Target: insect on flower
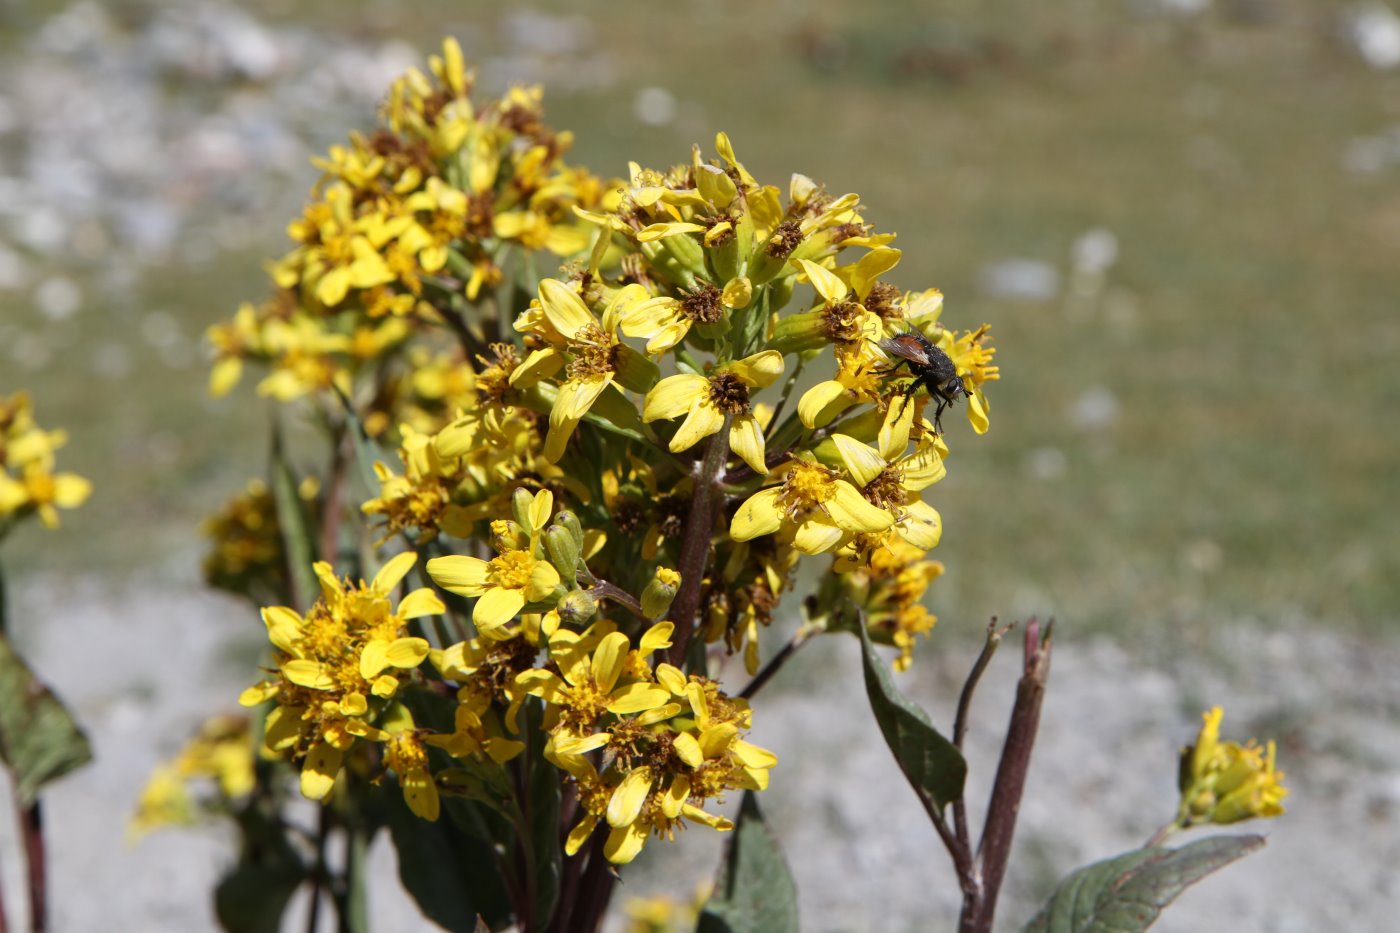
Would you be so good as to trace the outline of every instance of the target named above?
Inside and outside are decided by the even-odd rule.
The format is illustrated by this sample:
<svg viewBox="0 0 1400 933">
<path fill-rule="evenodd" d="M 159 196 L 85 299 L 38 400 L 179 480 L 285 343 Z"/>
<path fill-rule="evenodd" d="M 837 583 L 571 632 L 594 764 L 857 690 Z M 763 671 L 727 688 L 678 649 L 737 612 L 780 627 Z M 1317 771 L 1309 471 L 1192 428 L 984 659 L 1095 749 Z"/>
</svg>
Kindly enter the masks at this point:
<svg viewBox="0 0 1400 933">
<path fill-rule="evenodd" d="M 967 390 L 952 359 L 922 333 L 914 328 L 876 342 L 879 348 L 898 360 L 895 364 L 882 372 L 890 375 L 906 363 L 914 377 L 903 392 L 904 399 L 899 414 L 903 415 L 903 407 L 921 386 L 927 390 L 931 398 L 937 398 L 938 402 L 934 418 L 935 428 L 941 434 L 941 414 L 961 396 L 967 396 Z"/>
</svg>

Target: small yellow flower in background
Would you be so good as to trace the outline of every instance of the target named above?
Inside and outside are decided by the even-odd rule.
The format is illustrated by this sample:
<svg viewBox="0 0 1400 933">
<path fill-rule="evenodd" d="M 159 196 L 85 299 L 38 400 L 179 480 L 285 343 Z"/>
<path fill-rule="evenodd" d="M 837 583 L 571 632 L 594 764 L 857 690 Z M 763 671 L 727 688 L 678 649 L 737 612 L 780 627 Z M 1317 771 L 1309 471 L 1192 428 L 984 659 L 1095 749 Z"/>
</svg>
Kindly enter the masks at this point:
<svg viewBox="0 0 1400 933">
<path fill-rule="evenodd" d="M 430 653 L 426 640 L 404 634 L 407 620 L 446 611 L 442 603 L 429 588 L 415 589 L 394 606 L 391 594 L 417 560 L 411 551 L 389 560 L 369 584 L 352 585 L 337 578 L 328 563 L 315 564 L 323 595 L 303 617 L 288 607 L 266 607 L 262 614 L 276 652 L 277 678 L 247 688 L 238 700 L 245 707 L 276 698 L 277 704 L 266 720 L 265 745 L 269 751 L 302 761 L 301 789 L 304 796 L 320 800 L 330 793 L 346 752 L 359 736 L 383 742 L 387 734 L 372 724 L 384 701 L 397 694 L 405 672 L 417 667 Z"/>
<path fill-rule="evenodd" d="M 1284 773 L 1276 769 L 1276 744 L 1270 739 L 1262 750 L 1253 739 L 1244 744 L 1220 741 L 1219 732 L 1224 710 L 1217 706 L 1203 714 L 1203 725 L 1194 746 L 1183 749 L 1181 776 L 1181 806 L 1177 824 L 1184 827 L 1206 823 L 1227 824 L 1254 818 L 1275 817 L 1285 812 L 1281 802 L 1288 792 L 1282 784 Z"/>
<path fill-rule="evenodd" d="M 203 723 L 196 734 L 174 760 L 162 763 L 153 771 L 144 788 L 128 827 L 128 839 L 133 841 L 151 830 L 168 825 L 189 825 L 195 823 L 202 812 L 217 812 L 241 801 L 253 790 L 255 783 L 254 756 L 248 718 L 243 716 L 217 715 Z M 196 798 L 190 788 L 196 782 L 211 783 L 216 795 Z"/>
<path fill-rule="evenodd" d="M 622 908 L 626 918 L 624 933 L 688 933 L 694 929 L 704 904 L 710 897 L 713 886 L 708 883 L 699 884 L 694 897 L 688 903 L 663 895 L 642 898 L 634 897 L 628 899 Z"/>
<path fill-rule="evenodd" d="M 685 450 L 721 429 L 730 415 L 729 447 L 756 472 L 762 474 L 767 472 L 763 431 L 750 402 L 750 390 L 770 386 L 783 373 L 783 357 L 778 351 L 768 350 L 716 368 L 708 377 L 689 374 L 681 374 L 662 379 L 647 396 L 642 419 L 647 422 L 686 416 L 669 443 L 669 449 L 674 452 Z"/>
<path fill-rule="evenodd" d="M 60 523 L 57 508 L 70 509 L 82 505 L 91 494 L 91 482 L 75 473 L 55 473 L 55 452 L 66 443 L 67 435 L 61 431 L 44 431 L 34 422 L 31 402 L 27 393 L 18 392 L 8 398 L 0 397 L 0 535 L 4 534 L 14 521 L 35 513 L 48 529 L 57 529 Z"/>
</svg>

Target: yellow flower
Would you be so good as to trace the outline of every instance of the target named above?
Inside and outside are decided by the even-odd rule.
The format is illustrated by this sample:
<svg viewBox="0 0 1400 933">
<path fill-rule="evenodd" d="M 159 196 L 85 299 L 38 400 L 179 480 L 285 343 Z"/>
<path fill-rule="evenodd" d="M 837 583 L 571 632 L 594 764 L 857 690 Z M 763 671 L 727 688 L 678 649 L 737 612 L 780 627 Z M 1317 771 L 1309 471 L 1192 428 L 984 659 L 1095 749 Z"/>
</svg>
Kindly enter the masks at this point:
<svg viewBox="0 0 1400 933">
<path fill-rule="evenodd" d="M 384 765 L 398 776 L 405 802 L 413 813 L 426 820 L 436 821 L 440 814 L 440 800 L 436 784 L 428 768 L 427 751 L 424 747 L 422 731 L 415 728 L 412 714 L 400 704 L 396 704 L 385 723 Z"/>
<path fill-rule="evenodd" d="M 702 282 L 679 298 L 662 297 L 649 299 L 634 306 L 622 321 L 622 330 L 627 336 L 647 338 L 646 352 L 653 355 L 661 354 L 681 343 L 693 326 L 719 325 L 723 322 L 727 309 L 744 308 L 750 303 L 753 291 L 751 283 L 744 277 L 730 281 L 723 290 L 707 282 Z"/>
<path fill-rule="evenodd" d="M 925 434 L 909 453 L 905 453 L 907 426 L 903 433 L 896 431 L 881 431 L 878 451 L 844 434 L 833 434 L 832 439 L 848 472 L 867 501 L 890 512 L 894 520 L 893 529 L 908 542 L 921 550 L 928 550 L 937 546 L 941 537 L 941 519 L 937 512 L 917 496 L 920 491 L 943 478 L 947 470 L 930 434 Z M 907 423 L 907 416 L 899 421 Z"/>
<path fill-rule="evenodd" d="M 511 385 L 525 388 L 564 369 L 566 377 L 551 408 L 549 433 L 546 437 L 544 455 L 551 463 L 558 460 L 579 421 L 614 381 L 635 391 L 645 391 L 656 381 L 656 365 L 620 341 L 616 334 L 620 322 L 634 304 L 647 300 L 647 292 L 639 285 L 630 285 L 618 291 L 605 307 L 601 322 L 588 308 L 576 292 L 559 280 L 547 279 L 540 284 L 538 293 L 542 314 L 551 332 L 563 340 L 563 347 L 552 346 L 534 352 L 510 374 Z M 515 328 L 525 329 L 520 320 Z"/>
<path fill-rule="evenodd" d="M 539 536 L 552 514 L 553 494 L 543 489 L 534 498 L 530 506 L 531 531 L 528 546 L 503 548 L 497 557 L 489 561 L 474 557 L 457 555 L 431 559 L 426 566 L 431 578 L 449 592 L 462 596 L 478 598 L 473 610 L 473 622 L 484 635 L 511 621 L 527 604 L 541 602 L 551 595 L 561 583 L 558 571 L 542 556 Z"/>
<path fill-rule="evenodd" d="M 670 692 L 646 680 L 636 680 L 636 664 L 629 665 L 630 641 L 625 634 L 614 631 L 605 634 L 592 646 L 591 632 L 581 637 L 560 628 L 550 640 L 550 655 L 559 670 L 559 674 L 543 669 L 525 671 L 517 677 L 517 683 L 529 693 L 541 697 L 554 708 L 570 730 L 578 734 L 590 727 L 606 714 L 635 714 L 658 708 L 670 700 Z M 640 648 L 646 656 L 668 644 L 673 624 L 665 622 L 653 625 L 643 637 Z"/>
<path fill-rule="evenodd" d="M 1220 741 L 1218 732 L 1224 711 L 1217 706 L 1203 714 L 1203 725 L 1194 746 L 1183 750 L 1183 765 L 1181 777 L 1182 800 L 1178 822 L 1182 827 L 1204 823 L 1227 824 L 1258 817 L 1275 817 L 1285 812 L 1281 802 L 1288 792 L 1281 783 L 1285 773 L 1276 769 L 1276 745 L 1271 739 L 1263 750 L 1252 740 L 1245 744 Z"/>
<path fill-rule="evenodd" d="M 831 550 L 855 534 L 882 531 L 893 525 L 894 519 L 890 512 L 869 503 L 854 486 L 837 472 L 807 459 L 796 459 L 774 473 L 782 480 L 781 485 L 760 490 L 740 505 L 731 523 L 730 536 L 734 541 L 744 541 L 781 531 L 792 536 L 793 546 L 804 553 L 815 554 Z"/>
<path fill-rule="evenodd" d="M 333 786 L 344 756 L 357 737 L 382 739 L 383 733 L 370 723 L 375 713 L 369 698 L 393 698 L 400 686 L 399 672 L 417 667 L 428 655 L 429 645 L 424 639 L 403 634 L 407 620 L 446 611 L 440 600 L 427 587 L 411 592 L 395 607 L 390 596 L 417 559 L 412 552 L 398 555 L 383 566 L 371 582 L 352 586 L 336 577 L 330 565 L 319 561 L 315 567 L 323 594 L 304 617 L 287 607 L 268 607 L 261 612 L 277 654 L 278 677 L 246 689 L 238 701 L 248 707 L 275 697 L 278 705 L 267 717 L 265 743 L 271 752 L 287 751 L 302 761 L 301 790 L 306 797 L 323 800 Z"/>
<path fill-rule="evenodd" d="M 720 430 L 730 415 L 729 445 L 756 473 L 767 474 L 763 430 L 754 414 L 750 399 L 750 390 L 770 386 L 783 372 L 783 357 L 778 351 L 768 350 L 719 367 L 708 377 L 689 374 L 680 374 L 660 380 L 647 396 L 642 419 L 647 422 L 686 416 L 668 445 L 673 452 L 682 451 Z"/>
</svg>

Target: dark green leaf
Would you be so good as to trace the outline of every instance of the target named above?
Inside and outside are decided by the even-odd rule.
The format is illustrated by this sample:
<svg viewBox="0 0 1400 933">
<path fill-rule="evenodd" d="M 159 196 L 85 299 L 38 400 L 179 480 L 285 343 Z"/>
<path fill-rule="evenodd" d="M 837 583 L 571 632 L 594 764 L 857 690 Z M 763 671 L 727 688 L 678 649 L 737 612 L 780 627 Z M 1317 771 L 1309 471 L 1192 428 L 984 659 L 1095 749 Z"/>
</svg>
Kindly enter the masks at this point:
<svg viewBox="0 0 1400 933">
<path fill-rule="evenodd" d="M 399 795 L 394 794 L 387 807 L 388 825 L 397 854 L 401 882 L 427 918 L 453 933 L 475 933 L 478 913 L 492 929 L 504 924 L 510 914 L 510 907 L 492 846 L 481 838 L 462 832 L 457 819 L 423 820 L 410 811 Z M 447 799 L 442 802 L 445 815 L 472 806 L 468 801 Z"/>
<path fill-rule="evenodd" d="M 91 752 L 87 739 L 63 704 L 31 671 L 4 636 L 0 634 L 0 757 L 13 773 L 15 792 L 24 807 L 34 803 L 41 786 L 75 769 L 91 760 Z"/>
<path fill-rule="evenodd" d="M 272 456 L 272 483 L 279 527 L 281 532 L 297 611 L 306 612 L 319 594 L 319 584 L 312 567 L 316 559 L 316 539 L 307 510 L 298 490 L 298 485 L 287 460 L 279 431 L 274 437 Z"/>
<path fill-rule="evenodd" d="M 704 907 L 697 929 L 698 933 L 785 933 L 799 930 L 795 883 L 775 837 L 764 821 L 752 792 L 745 792 L 737 825 L 728 843 L 725 858 L 714 892 Z"/>
<path fill-rule="evenodd" d="M 859 628 L 867 693 L 878 724 L 902 771 L 918 795 L 939 810 L 962 796 L 966 775 L 966 762 L 956 747 L 936 730 L 923 710 L 903 696 L 895 686 L 888 667 L 875 652 L 863 621 Z"/>
<path fill-rule="evenodd" d="M 1173 850 L 1162 847 L 1134 851 L 1081 868 L 1067 878 L 1025 928 L 1022 933 L 1137 933 L 1153 925 L 1162 910 L 1189 885 L 1264 845 L 1264 838 L 1256 835 L 1210 837 Z"/>
<path fill-rule="evenodd" d="M 242 837 L 242 849 L 238 863 L 216 886 L 214 893 L 216 915 L 221 927 L 229 933 L 277 933 L 283 913 L 297 888 L 307 880 L 308 870 L 291 843 L 271 801 L 255 799 L 245 809 L 235 815 Z"/>
<path fill-rule="evenodd" d="M 290 899 L 304 879 L 275 867 L 246 863 L 240 864 L 217 884 L 214 895 L 216 915 L 221 927 L 228 933 L 278 933 L 282 916 Z"/>
</svg>

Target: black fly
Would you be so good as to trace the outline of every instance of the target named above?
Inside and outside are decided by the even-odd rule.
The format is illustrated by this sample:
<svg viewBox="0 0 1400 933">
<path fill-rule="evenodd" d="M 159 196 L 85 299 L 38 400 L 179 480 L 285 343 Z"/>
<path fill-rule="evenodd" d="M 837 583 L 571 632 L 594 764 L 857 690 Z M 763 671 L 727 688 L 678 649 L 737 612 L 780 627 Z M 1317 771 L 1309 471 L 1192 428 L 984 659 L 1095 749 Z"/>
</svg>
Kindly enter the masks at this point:
<svg viewBox="0 0 1400 933">
<path fill-rule="evenodd" d="M 966 396 L 966 389 L 951 358 L 918 330 L 913 329 L 879 340 L 877 346 L 898 361 L 883 373 L 891 374 L 907 363 L 910 372 L 915 377 L 903 392 L 904 400 L 898 413 L 901 417 L 910 397 L 922 386 L 938 402 L 934 417 L 935 429 L 941 434 L 941 414 L 961 396 Z"/>
</svg>

